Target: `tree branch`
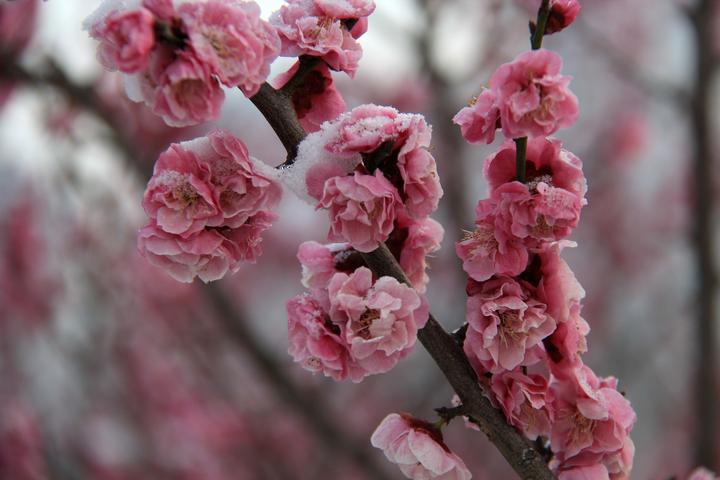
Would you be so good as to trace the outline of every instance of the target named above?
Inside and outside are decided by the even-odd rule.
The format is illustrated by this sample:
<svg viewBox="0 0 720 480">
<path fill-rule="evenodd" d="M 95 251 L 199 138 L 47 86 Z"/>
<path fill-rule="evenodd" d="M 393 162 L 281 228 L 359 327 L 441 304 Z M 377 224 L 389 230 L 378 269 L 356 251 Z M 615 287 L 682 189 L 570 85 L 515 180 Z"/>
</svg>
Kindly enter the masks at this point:
<svg viewBox="0 0 720 480">
<path fill-rule="evenodd" d="M 439 367 L 468 410 L 468 415 L 475 420 L 491 442 L 495 445 L 518 475 L 523 479 L 548 480 L 555 478 L 538 450 L 519 432 L 509 425 L 503 414 L 492 406 L 481 390 L 476 374 L 470 365 L 462 349 L 434 318 L 431 314 L 426 326 L 418 332 L 418 338 Z M 293 108 L 289 98 L 279 93 L 266 84 L 261 90 L 262 95 L 250 99 L 268 120 L 288 151 L 288 163 L 292 163 L 297 147 L 292 137 L 283 138 L 285 132 L 302 130 L 295 114 L 289 115 L 284 113 Z M 373 252 L 361 254 L 370 268 L 377 276 L 390 276 L 406 284 L 410 284 L 405 274 L 387 247 L 383 244 Z"/>
<path fill-rule="evenodd" d="M 271 384 L 284 402 L 303 417 L 330 451 L 338 451 L 351 460 L 372 478 L 378 480 L 390 480 L 388 476 L 377 462 L 377 458 L 369 452 L 367 446 L 351 439 L 343 432 L 337 428 L 329 416 L 330 408 L 319 396 L 311 398 L 284 373 L 284 368 L 262 344 L 262 342 L 248 325 L 248 319 L 244 318 L 239 311 L 217 285 L 206 285 L 201 289 L 216 312 L 215 316 L 228 335 L 250 356 L 265 380 Z"/>
<path fill-rule="evenodd" d="M 695 388 L 695 440 L 693 448 L 694 463 L 712 468 L 718 468 L 716 427 L 718 398 L 717 388 L 716 319 L 717 313 L 716 294 L 717 274 L 715 265 L 713 213 L 714 202 L 713 185 L 714 177 L 711 132 L 711 93 L 713 76 L 715 68 L 713 49 L 713 0 L 700 0 L 690 14 L 690 19 L 696 39 L 696 68 L 695 83 L 691 99 L 691 123 L 694 149 L 694 225 L 693 230 L 694 250 L 697 272 L 697 315 L 696 324 L 697 346 Z"/>
</svg>

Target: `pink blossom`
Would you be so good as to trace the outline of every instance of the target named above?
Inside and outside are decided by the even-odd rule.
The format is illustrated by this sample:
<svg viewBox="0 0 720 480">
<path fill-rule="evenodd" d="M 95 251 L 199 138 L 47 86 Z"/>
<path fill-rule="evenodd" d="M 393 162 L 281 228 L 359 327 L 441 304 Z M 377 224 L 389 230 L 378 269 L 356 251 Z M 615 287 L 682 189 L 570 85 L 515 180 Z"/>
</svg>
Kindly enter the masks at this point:
<svg viewBox="0 0 720 480">
<path fill-rule="evenodd" d="M 210 2 L 197 2 L 183 3 L 178 10 L 179 16 L 187 30 L 189 41 L 199 60 L 207 65 L 223 84 L 229 87 L 239 86 L 248 97 L 253 96 L 270 73 L 270 65 L 279 54 L 280 40 L 275 30 L 271 25 L 260 18 L 260 7 L 254 2 L 240 2 L 233 0 L 217 0 Z"/>
<path fill-rule="evenodd" d="M 288 351 L 295 361 L 300 364 L 306 369 L 313 372 L 319 372 L 338 381 L 344 380 L 348 375 L 349 353 L 343 339 L 340 327 L 332 322 L 328 314 L 315 299 L 308 295 L 301 295 L 292 298 L 287 302 L 289 344 Z"/>
<path fill-rule="evenodd" d="M 330 71 L 325 63 L 321 62 L 305 75 L 302 83 L 293 90 L 292 98 L 294 109 L 302 127 L 308 132 L 317 132 L 324 121 L 331 121 L 345 111 L 346 107 L 345 101 L 335 87 Z M 273 80 L 273 87 L 280 89 L 292 78 L 301 64 L 297 61 L 288 71 L 280 75 Z"/>
<path fill-rule="evenodd" d="M 161 49 L 151 56 L 151 65 L 148 71 L 139 74 L 140 87 L 142 94 L 141 98 L 156 114 L 162 117 L 168 125 L 178 127 L 193 125 L 218 118 L 224 98 L 224 93 L 219 83 L 207 66 L 191 55 L 182 52 L 173 58 L 174 54 L 163 53 Z M 139 98 L 132 95 L 132 100 Z"/>
<path fill-rule="evenodd" d="M 547 136 L 552 134 L 560 128 L 568 127 L 574 123 L 579 115 L 577 99 L 568 88 L 571 77 L 561 75 L 562 59 L 553 52 L 542 49 L 523 53 L 512 62 L 504 64 L 494 73 L 489 82 L 491 90 L 496 93 L 503 133 L 508 138 Z"/>
<path fill-rule="evenodd" d="M 614 469 L 622 463 L 631 468 L 632 460 L 619 463 L 617 454 L 628 448 L 626 441 L 637 418 L 629 402 L 616 390 L 616 380 L 612 378 L 601 380 L 586 366 L 582 365 L 575 369 L 573 376 L 553 384 L 555 399 L 553 406 L 556 414 L 550 437 L 552 449 L 561 468 L 588 466 L 601 463 Z M 626 474 L 630 472 L 615 472 Z"/>
<path fill-rule="evenodd" d="M 512 370 L 521 365 L 531 365 L 537 362 L 542 352 L 542 340 L 551 334 L 555 328 L 555 320 L 546 313 L 546 306 L 536 298 L 532 286 L 524 282 L 520 282 L 508 277 L 498 277 L 485 282 L 467 299 L 467 317 L 468 328 L 464 344 L 465 354 L 480 361 L 489 372 L 499 372 Z"/>
<path fill-rule="evenodd" d="M 427 256 L 439 250 L 444 234 L 444 229 L 438 222 L 430 218 L 415 220 L 405 216 L 401 216 L 395 229 L 401 231 L 406 229 L 406 236 L 400 248 L 399 262 L 401 267 L 417 292 L 425 293 L 429 278 L 426 272 L 427 266 Z"/>
<path fill-rule="evenodd" d="M 526 183 L 513 182 L 516 178 L 515 165 L 516 148 L 514 142 L 508 140 L 499 151 L 487 159 L 484 166 L 484 173 L 490 185 L 492 198 L 498 203 L 511 232 L 519 238 L 529 237 L 540 240 L 558 240 L 568 236 L 577 225 L 582 207 L 587 203 L 585 196 L 587 185 L 583 174 L 581 161 L 571 153 L 563 149 L 560 141 L 555 139 L 536 138 L 528 140 Z"/>
<path fill-rule="evenodd" d="M 550 11 L 544 35 L 549 35 L 561 31 L 573 23 L 580 12 L 581 8 L 580 2 L 577 0 L 551 0 L 550 5 Z"/>
<path fill-rule="evenodd" d="M 585 297 L 585 292 L 570 268 L 560 255 L 561 250 L 565 245 L 561 243 L 547 245 L 537 253 L 539 260 L 539 273 L 540 279 L 537 290 L 538 298 L 547 305 L 547 312 L 557 323 L 557 327 L 551 336 L 544 341 L 545 348 L 551 361 L 549 362 L 551 370 L 556 377 L 563 378 L 574 375 L 574 371 L 581 362 L 580 355 L 587 351 L 586 337 L 590 330 L 589 325 L 580 315 L 581 301 Z"/>
<path fill-rule="evenodd" d="M 150 53 L 155 44 L 155 39 L 153 27 L 154 23 L 154 18 L 151 12 L 143 8 L 137 10 L 117 11 L 111 12 L 98 23 L 92 26 L 90 32 L 91 36 L 100 42 L 98 49 L 98 59 L 103 66 L 110 70 L 119 70 L 126 73 L 133 73 L 145 69 L 148 65 Z"/>
<path fill-rule="evenodd" d="M 349 347 L 351 357 L 359 370 L 350 375 L 355 382 L 367 375 L 387 372 L 411 351 L 415 343 L 417 331 L 424 326 L 428 318 L 428 306 L 413 289 L 390 277 L 382 277 L 373 282 L 372 273 L 367 267 L 359 267 L 353 274 L 338 273 L 333 276 L 328 286 L 328 290 L 331 304 L 330 313 L 334 323 L 342 325 L 345 340 Z"/>
<path fill-rule="evenodd" d="M 453 122 L 461 127 L 461 131 L 463 136 L 468 143 L 478 144 L 482 143 L 489 144 L 493 142 L 495 138 L 495 133 L 499 126 L 500 116 L 500 112 L 496 102 L 496 93 L 492 90 L 486 89 L 467 107 L 460 110 L 453 119 Z"/>
<path fill-rule="evenodd" d="M 169 23 L 173 20 L 177 13 L 175 9 L 174 0 L 142 0 L 142 6 L 150 11 L 158 20 Z"/>
<path fill-rule="evenodd" d="M 152 219 L 138 234 L 138 250 L 152 264 L 162 268 L 177 281 L 189 283 L 197 276 L 205 282 L 216 281 L 229 272 L 235 273 L 243 262 L 254 262 L 262 252 L 260 235 L 270 227 L 276 216 L 269 212 L 261 211 L 237 228 L 222 227 L 202 230 L 188 237 L 168 233 L 159 228 Z"/>
<path fill-rule="evenodd" d="M 707 469 L 702 467 L 698 467 L 689 474 L 686 480 L 715 480 L 719 478 L 711 471 Z"/>
<path fill-rule="evenodd" d="M 8 56 L 13 56 L 18 54 L 24 50 L 30 42 L 34 33 L 37 19 L 38 0 L 17 0 L 9 2 L 2 2 L 0 5 L 0 54 Z"/>
<path fill-rule="evenodd" d="M 568 468 L 570 469 L 564 469 L 558 473 L 558 480 L 611 480 L 607 468 L 601 464 L 593 464 L 595 465 L 590 465 Z"/>
<path fill-rule="evenodd" d="M 401 206 L 398 194 L 394 186 L 385 178 L 380 170 L 376 170 L 375 175 L 367 175 L 356 172 L 350 176 L 332 177 L 325 182 L 323 194 L 318 206 L 329 210 L 331 225 L 329 235 L 329 240 L 347 241 L 354 248 L 362 252 L 370 252 L 387 239 L 392 230 L 397 211 Z"/>
<path fill-rule="evenodd" d="M 516 369 L 515 371 L 498 373 L 493 375 L 490 380 L 490 386 L 495 401 L 499 404 L 509 423 L 519 429 L 527 438 L 534 440 L 540 436 L 549 437 L 551 423 L 554 414 L 551 405 L 553 398 L 552 393 L 549 389 L 548 381 L 541 375 L 533 374 L 527 375 Z"/>
<path fill-rule="evenodd" d="M 214 131 L 206 137 L 179 144 L 174 144 L 159 157 L 144 196 L 143 205 L 148 215 L 157 220 L 157 225 L 166 232 L 187 237 L 207 227 L 238 227 L 260 211 L 275 208 L 281 196 L 280 185 L 269 174 L 268 168 L 259 162 L 250 159 L 246 146 L 238 139 L 227 131 Z"/>
<path fill-rule="evenodd" d="M 396 141 L 400 146 L 397 156 L 397 167 L 402 178 L 402 191 L 404 195 L 404 203 L 408 213 L 413 217 L 420 218 L 429 215 L 437 209 L 439 201 L 443 194 L 437 171 L 435 159 L 427 149 L 430 145 L 430 130 L 422 116 L 414 115 L 407 118 L 408 126 L 400 129 L 401 135 Z"/>
<path fill-rule="evenodd" d="M 528 251 L 521 240 L 512 235 L 503 222 L 497 222 L 494 213 L 494 204 L 480 201 L 476 209 L 476 225 L 474 231 L 466 232 L 464 237 L 461 241 L 456 243 L 456 253 L 463 262 L 463 269 L 473 280 L 484 281 L 496 274 L 514 276 L 520 274 L 526 268 L 528 260 Z"/>
<path fill-rule="evenodd" d="M 269 20 L 277 29 L 282 43 L 281 56 L 291 56 L 309 55 L 321 57 L 333 70 L 344 71 L 353 77 L 358 66 L 358 62 L 362 54 L 362 49 L 353 35 L 343 23 L 342 18 L 334 16 L 339 14 L 344 18 L 348 15 L 371 13 L 374 8 L 374 2 L 344 2 L 312 0 L 288 0 L 287 5 L 283 5 L 280 10 L 273 13 Z M 363 17 L 353 17 L 363 21 Z"/>
<path fill-rule="evenodd" d="M 312 241 L 302 243 L 299 247 L 297 257 L 302 266 L 302 285 L 309 289 L 325 289 L 327 286 L 331 277 L 336 273 L 334 252 L 331 247 Z M 334 244 L 340 246 L 345 244 Z"/>
<path fill-rule="evenodd" d="M 413 418 L 405 414 L 393 414 L 387 416 L 376 429 L 371 438 L 372 445 L 384 452 L 389 461 L 398 465 L 403 474 L 409 479 L 420 480 L 440 479 L 445 480 L 469 480 L 472 476 L 460 457 L 450 451 L 443 441 L 440 431 L 431 424 Z"/>
</svg>

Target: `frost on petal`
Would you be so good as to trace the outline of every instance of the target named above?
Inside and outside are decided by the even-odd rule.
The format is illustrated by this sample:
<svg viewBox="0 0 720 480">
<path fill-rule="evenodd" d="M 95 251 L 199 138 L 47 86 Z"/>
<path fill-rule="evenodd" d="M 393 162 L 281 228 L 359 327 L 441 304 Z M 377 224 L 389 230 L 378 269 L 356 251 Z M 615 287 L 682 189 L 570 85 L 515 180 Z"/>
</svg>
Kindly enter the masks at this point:
<svg viewBox="0 0 720 480">
<path fill-rule="evenodd" d="M 325 63 L 321 62 L 303 77 L 303 81 L 293 90 L 292 99 L 294 109 L 303 129 L 308 132 L 315 132 L 319 130 L 324 122 L 333 120 L 345 111 L 346 107 L 345 101 L 335 87 L 330 71 Z M 301 64 L 297 61 L 288 71 L 275 78 L 272 83 L 274 88 L 280 89 L 294 76 Z"/>
<path fill-rule="evenodd" d="M 178 9 L 179 16 L 187 30 L 190 44 L 200 60 L 210 68 L 223 84 L 229 87 L 239 86 L 247 96 L 253 96 L 270 73 L 270 65 L 279 54 L 280 40 L 274 28 L 269 24 L 260 18 L 260 9 L 255 2 L 237 2 L 226 0 L 222 1 L 183 3 Z"/>
<path fill-rule="evenodd" d="M 289 0 L 280 9 L 271 15 L 270 22 L 276 28 L 281 40 L 281 55 L 293 57 L 303 55 L 307 55 L 321 57 L 333 70 L 346 72 L 353 77 L 358 67 L 358 63 L 362 55 L 362 49 L 353 34 L 343 23 L 343 19 L 334 15 L 342 15 L 354 14 L 372 13 L 373 2 L 321 2 L 314 0 Z M 355 17 L 362 21 L 367 15 Z"/>
</svg>

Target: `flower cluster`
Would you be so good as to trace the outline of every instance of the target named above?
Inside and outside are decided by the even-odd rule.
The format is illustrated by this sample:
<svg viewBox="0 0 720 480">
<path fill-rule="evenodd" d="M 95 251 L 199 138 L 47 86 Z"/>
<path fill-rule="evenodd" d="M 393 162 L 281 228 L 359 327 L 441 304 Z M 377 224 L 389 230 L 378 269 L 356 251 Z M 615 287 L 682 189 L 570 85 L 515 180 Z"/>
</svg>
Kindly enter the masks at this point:
<svg viewBox="0 0 720 480">
<path fill-rule="evenodd" d="M 318 244 L 306 243 L 301 246 L 299 257 L 307 262 L 304 281 L 311 293 L 294 297 L 287 304 L 290 355 L 305 368 L 314 372 L 320 372 L 339 381 L 348 378 L 357 383 L 369 375 L 387 372 L 411 351 L 415 343 L 417 331 L 425 325 L 428 317 L 427 303 L 411 288 L 390 277 L 375 278 L 367 267 L 362 266 L 347 274 L 339 268 L 351 269 L 351 252 L 342 245 L 325 247 Z"/>
<path fill-rule="evenodd" d="M 130 98 L 147 104 L 171 126 L 186 126 L 217 118 L 224 98 L 221 86 L 238 87 L 249 97 L 255 94 L 270 72 L 270 64 L 280 53 L 280 39 L 273 26 L 260 18 L 260 9 L 256 3 L 233 0 L 222 0 L 179 2 L 171 0 L 145 0 L 132 7 L 119 0 L 106 0 L 85 24 L 91 36 L 99 41 L 98 59 L 106 68 L 127 73 L 126 86 Z"/>
<path fill-rule="evenodd" d="M 270 17 L 270 22 L 260 19 L 260 7 L 254 1 L 232 0 L 107 0 L 86 20 L 85 27 L 98 42 L 98 59 L 105 68 L 126 73 L 126 91 L 132 100 L 145 103 L 169 125 L 177 127 L 192 125 L 218 118 L 224 98 L 222 87 L 239 87 L 248 98 L 256 94 L 269 75 L 270 65 L 279 55 L 322 58 L 294 89 L 292 100 L 303 127 L 310 131 L 316 131 L 322 122 L 337 117 L 346 107 L 333 85 L 329 69 L 344 71 L 353 76 L 363 52 L 356 39 L 367 30 L 367 17 L 376 9 L 373 0 L 336 1 L 332 0 L 290 0 Z M 297 71 L 299 63 L 273 82 L 276 88 L 282 87 Z"/>
<path fill-rule="evenodd" d="M 190 282 L 198 275 L 205 282 L 219 279 L 229 271 L 236 271 L 242 261 L 253 261 L 261 252 L 261 235 L 276 217 L 272 212 L 281 198 L 281 187 L 276 179 L 274 169 L 249 156 L 246 146 L 229 132 L 215 131 L 204 137 L 172 146 L 159 157 L 143 198 L 143 206 L 150 219 L 149 223 L 139 231 L 138 249 L 150 262 L 163 268 L 177 281 Z"/>
<path fill-rule="evenodd" d="M 392 108 L 373 105 L 362 105 L 330 122 L 323 124 L 320 130 L 309 135 L 300 145 L 296 162 L 282 174 L 286 183 L 301 197 L 328 211 L 331 223 L 329 237 L 331 241 L 347 242 L 354 248 L 362 252 L 370 252 L 389 239 L 397 224 L 402 223 L 411 228 L 413 223 L 423 224 L 437 207 L 442 192 L 434 159 L 428 150 L 430 143 L 431 131 L 421 115 L 403 114 Z"/>
<path fill-rule="evenodd" d="M 282 43 L 280 55 L 293 57 L 303 55 L 319 57 L 333 70 L 343 71 L 353 77 L 363 52 L 356 40 L 367 30 L 367 18 L 376 8 L 373 0 L 362 0 L 339 1 L 331 0 L 287 0 L 287 4 L 271 16 L 270 21 L 277 29 Z"/>
<path fill-rule="evenodd" d="M 616 378 L 599 378 L 582 362 L 589 327 L 580 314 L 584 291 L 561 256 L 562 248 L 574 244 L 566 240 L 578 223 L 587 188 L 580 160 L 562 147 L 561 141 L 547 136 L 574 123 L 578 116 L 577 98 L 567 89 L 570 78 L 560 74 L 562 62 L 557 54 L 542 49 L 522 54 L 516 60 L 499 68 L 477 100 L 454 117 L 469 143 L 492 143 L 499 127 L 508 140 L 485 161 L 483 172 L 490 189 L 489 198 L 478 201 L 474 228 L 455 246 L 469 279 L 467 287 L 467 328 L 463 349 L 480 377 L 488 381 L 487 395 L 503 412 L 509 422 L 531 440 L 539 439 L 552 449 L 551 467 L 560 480 L 626 478 L 632 466 L 634 447 L 629 435 L 637 417 L 630 404 L 618 390 Z M 557 31 L 574 19 L 576 2 L 552 2 L 551 13 L 552 22 L 547 32 Z M 525 165 L 524 178 L 516 166 Z"/>
<path fill-rule="evenodd" d="M 419 223 L 399 224 L 390 245 L 393 252 L 399 259 L 415 290 L 389 277 L 374 278 L 360 254 L 347 243 L 322 245 L 316 242 L 305 242 L 299 247 L 298 258 L 302 266 L 302 282 L 309 292 L 292 298 L 287 305 L 290 355 L 306 369 L 340 380 L 348 378 L 358 382 L 368 375 L 386 372 L 410 352 L 415 342 L 417 330 L 423 327 L 428 317 L 427 303 L 421 295 L 426 286 L 425 256 L 438 249 L 444 232 L 438 223 L 429 218 Z"/>
<path fill-rule="evenodd" d="M 371 443 L 375 447 L 383 450 L 388 460 L 399 465 L 402 472 L 407 478 L 416 479 L 470 480 L 471 474 L 460 457 L 450 451 L 448 447 L 444 444 L 440 430 L 432 424 L 416 419 L 406 414 L 390 414 L 381 423 L 371 437 Z"/>
<path fill-rule="evenodd" d="M 578 100 L 567 87 L 572 77 L 560 75 L 562 67 L 562 58 L 555 53 L 547 50 L 536 50 L 521 54 L 512 62 L 502 65 L 492 76 L 489 81 L 489 88 L 483 91 L 468 107 L 464 108 L 454 117 L 453 121 L 460 126 L 464 138 L 471 143 L 492 143 L 497 129 L 501 128 L 505 137 L 510 138 L 544 136 L 551 135 L 561 128 L 571 126 L 578 118 Z"/>
</svg>

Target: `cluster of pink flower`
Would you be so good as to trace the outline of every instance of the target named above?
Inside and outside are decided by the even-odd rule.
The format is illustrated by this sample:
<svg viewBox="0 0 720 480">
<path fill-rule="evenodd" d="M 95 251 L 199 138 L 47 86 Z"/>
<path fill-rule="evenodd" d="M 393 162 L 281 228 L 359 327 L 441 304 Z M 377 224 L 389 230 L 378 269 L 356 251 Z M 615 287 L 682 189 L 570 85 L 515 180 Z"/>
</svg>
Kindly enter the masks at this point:
<svg viewBox="0 0 720 480">
<path fill-rule="evenodd" d="M 253 1 L 227 0 L 197 1 L 155 0 L 105 0 L 96 13 L 86 20 L 85 26 L 93 37 L 99 41 L 98 59 L 106 68 L 126 73 L 126 89 L 131 99 L 144 102 L 171 126 L 187 126 L 218 118 L 225 95 L 221 86 L 238 87 L 249 97 L 253 96 L 268 77 L 271 63 L 279 56 L 296 56 L 300 54 L 322 57 L 331 68 L 353 74 L 363 50 L 355 40 L 366 30 L 367 16 L 375 9 L 372 0 L 337 2 L 322 0 L 291 0 L 272 16 L 271 23 L 261 19 L 259 6 Z"/>
<path fill-rule="evenodd" d="M 349 378 L 356 382 L 370 374 L 386 372 L 412 350 L 418 329 L 423 327 L 428 317 L 427 303 L 422 296 L 428 280 L 425 272 L 427 255 L 438 249 L 443 233 L 442 227 L 428 216 L 436 209 L 442 191 L 437 177 L 435 161 L 427 149 L 430 143 L 430 130 L 421 115 L 400 114 L 394 108 L 363 105 L 323 125 L 300 145 L 296 162 L 282 173 L 283 180 L 301 197 L 328 211 L 331 223 L 329 239 L 345 243 L 324 245 L 311 241 L 301 245 L 298 257 L 303 267 L 303 282 L 310 292 L 288 301 L 290 354 L 307 369 L 321 372 L 338 380 Z M 406 273 L 415 290 L 389 277 L 375 278 L 364 262 L 361 252 L 372 251 L 385 241 Z"/>
<path fill-rule="evenodd" d="M 229 271 L 236 271 L 242 261 L 253 261 L 261 253 L 260 236 L 276 217 L 272 211 L 280 200 L 282 191 L 274 169 L 251 157 L 242 141 L 225 131 L 215 131 L 204 137 L 179 144 L 174 144 L 158 158 L 143 199 L 143 207 L 150 218 L 149 222 L 139 233 L 138 248 L 154 264 L 162 267 L 177 281 L 190 282 L 197 275 L 205 282 L 220 279 Z"/>
<path fill-rule="evenodd" d="M 590 329 L 580 315 L 583 290 L 560 254 L 563 247 L 573 243 L 566 240 L 578 222 L 586 190 L 581 161 L 563 148 L 559 140 L 545 137 L 574 123 L 578 116 L 577 98 L 567 89 L 570 78 L 560 74 L 562 62 L 557 54 L 542 49 L 522 54 L 515 61 L 501 66 L 491 78 L 490 85 L 470 107 L 462 109 L 454 119 L 470 143 L 492 142 L 499 127 L 509 140 L 484 162 L 484 175 L 490 186 L 490 198 L 479 201 L 476 210 L 476 228 L 455 246 L 468 276 L 467 330 L 463 347 L 478 375 L 488 383 L 490 399 L 504 411 L 508 421 L 530 439 L 546 438 L 554 455 L 550 465 L 561 480 L 625 478 L 631 469 L 634 450 L 629 434 L 637 418 L 628 401 L 617 390 L 616 378 L 599 379 L 582 361 L 581 354 L 587 350 L 585 338 Z M 517 155 L 526 163 L 526 177 L 518 182 Z M 526 143 L 525 159 L 517 145 Z"/>
</svg>

